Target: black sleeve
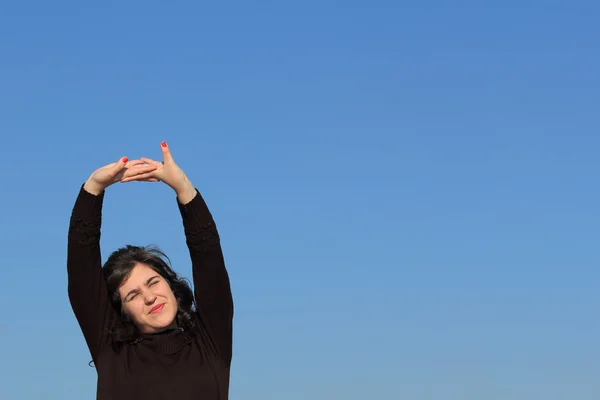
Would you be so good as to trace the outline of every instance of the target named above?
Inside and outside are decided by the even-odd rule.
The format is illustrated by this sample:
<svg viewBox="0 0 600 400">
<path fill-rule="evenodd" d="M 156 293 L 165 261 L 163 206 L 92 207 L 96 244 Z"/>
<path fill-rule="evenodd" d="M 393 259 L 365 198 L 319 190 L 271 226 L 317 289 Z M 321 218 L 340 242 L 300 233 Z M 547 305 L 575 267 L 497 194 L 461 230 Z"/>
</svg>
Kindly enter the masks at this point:
<svg viewBox="0 0 600 400">
<path fill-rule="evenodd" d="M 107 327 L 111 319 L 115 318 L 116 313 L 110 301 L 102 271 L 100 245 L 100 233 L 104 192 L 96 196 L 84 190 L 82 186 L 72 211 L 68 233 L 67 271 L 68 275 L 68 295 L 74 313 L 84 336 L 93 360 L 95 362 L 102 346 L 106 339 Z"/>
<path fill-rule="evenodd" d="M 207 332 L 221 359 L 229 363 L 232 355 L 232 336 L 233 302 L 228 273 L 225 264 L 219 236 L 214 220 L 204 200 L 197 190 L 196 195 L 189 203 L 184 205 L 178 202 L 183 222 L 187 245 L 191 256 L 195 301 L 200 322 Z"/>
</svg>

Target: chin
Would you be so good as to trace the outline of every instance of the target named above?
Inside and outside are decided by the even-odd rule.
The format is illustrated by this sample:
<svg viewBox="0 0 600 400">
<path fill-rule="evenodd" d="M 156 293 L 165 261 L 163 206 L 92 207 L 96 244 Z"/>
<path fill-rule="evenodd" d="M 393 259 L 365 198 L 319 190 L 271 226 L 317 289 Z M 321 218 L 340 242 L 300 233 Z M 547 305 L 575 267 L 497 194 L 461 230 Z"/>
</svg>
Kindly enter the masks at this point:
<svg viewBox="0 0 600 400">
<path fill-rule="evenodd" d="M 166 313 L 163 315 L 161 315 L 152 321 L 151 320 L 151 325 L 156 329 L 165 329 L 173 326 L 175 321 L 176 314 L 174 313 Z"/>
</svg>

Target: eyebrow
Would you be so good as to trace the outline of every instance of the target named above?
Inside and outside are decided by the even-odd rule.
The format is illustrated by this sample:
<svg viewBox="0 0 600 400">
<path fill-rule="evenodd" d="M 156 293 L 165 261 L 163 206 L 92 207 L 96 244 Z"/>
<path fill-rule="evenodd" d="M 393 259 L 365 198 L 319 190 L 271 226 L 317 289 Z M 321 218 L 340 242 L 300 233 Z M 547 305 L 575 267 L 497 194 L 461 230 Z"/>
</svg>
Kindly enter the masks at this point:
<svg viewBox="0 0 600 400">
<path fill-rule="evenodd" d="M 148 286 L 150 282 L 154 279 L 159 277 L 159 275 L 154 275 L 146 280 L 145 285 Z M 132 289 L 132 290 L 128 292 L 124 298 L 126 301 L 130 295 L 138 291 L 137 289 Z"/>
</svg>

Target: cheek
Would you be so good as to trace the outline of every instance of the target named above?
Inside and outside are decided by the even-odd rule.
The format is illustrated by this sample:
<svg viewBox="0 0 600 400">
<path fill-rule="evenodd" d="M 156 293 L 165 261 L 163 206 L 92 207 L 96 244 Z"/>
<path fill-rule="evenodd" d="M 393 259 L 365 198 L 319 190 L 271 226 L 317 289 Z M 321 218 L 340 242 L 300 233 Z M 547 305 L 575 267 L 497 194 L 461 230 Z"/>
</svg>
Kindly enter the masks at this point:
<svg viewBox="0 0 600 400">
<path fill-rule="evenodd" d="M 169 298 L 173 298 L 174 296 L 170 286 L 165 282 L 163 282 L 160 286 L 159 290 L 162 295 Z"/>
<path fill-rule="evenodd" d="M 167 299 L 168 299 L 171 304 L 173 304 L 175 311 L 177 308 L 177 301 L 171 288 L 168 284 L 165 284 L 165 286 L 162 291 L 162 292 Z"/>
<path fill-rule="evenodd" d="M 142 314 L 141 308 L 143 305 L 139 302 L 136 300 L 129 302 L 123 304 L 123 308 L 124 312 L 128 315 L 130 319 L 136 320 L 139 319 L 139 315 Z"/>
</svg>

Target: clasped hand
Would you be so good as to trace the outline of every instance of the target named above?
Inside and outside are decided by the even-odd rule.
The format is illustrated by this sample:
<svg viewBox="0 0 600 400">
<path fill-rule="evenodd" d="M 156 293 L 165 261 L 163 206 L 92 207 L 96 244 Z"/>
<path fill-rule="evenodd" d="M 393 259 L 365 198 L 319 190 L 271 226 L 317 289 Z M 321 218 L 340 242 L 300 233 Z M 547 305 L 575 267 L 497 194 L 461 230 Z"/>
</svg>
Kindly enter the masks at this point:
<svg viewBox="0 0 600 400">
<path fill-rule="evenodd" d="M 193 198 L 195 194 L 195 188 L 189 181 L 187 177 L 180 167 L 176 164 L 166 143 L 162 141 L 161 148 L 163 156 L 163 162 L 144 157 L 134 160 L 130 160 L 126 157 L 123 157 L 116 162 L 107 165 L 100 168 L 93 172 L 84 185 L 84 189 L 93 194 L 97 195 L 113 184 L 119 182 L 143 181 L 148 182 L 163 182 L 173 189 L 181 201 L 185 203 Z"/>
</svg>

